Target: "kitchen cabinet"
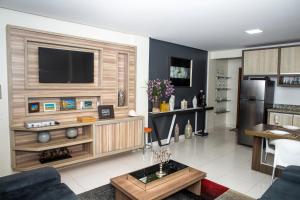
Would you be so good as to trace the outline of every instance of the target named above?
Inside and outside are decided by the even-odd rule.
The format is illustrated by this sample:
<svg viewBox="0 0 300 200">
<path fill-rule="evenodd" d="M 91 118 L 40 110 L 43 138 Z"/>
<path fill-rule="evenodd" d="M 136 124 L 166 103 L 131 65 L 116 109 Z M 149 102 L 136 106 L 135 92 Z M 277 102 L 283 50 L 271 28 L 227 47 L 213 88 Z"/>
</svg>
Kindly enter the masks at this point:
<svg viewBox="0 0 300 200">
<path fill-rule="evenodd" d="M 277 48 L 272 48 L 270 49 L 269 49 L 247 50 L 243 51 L 243 75 L 277 75 L 278 67 L 278 53 L 279 49 Z"/>
<path fill-rule="evenodd" d="M 280 49 L 280 74 L 300 74 L 300 46 L 295 46 L 291 47 L 285 47 Z"/>
<path fill-rule="evenodd" d="M 293 119 L 294 115 L 293 114 L 277 113 L 273 112 L 269 112 L 268 123 L 269 124 L 274 125 L 280 125 L 278 126 L 287 125 L 293 125 Z M 277 124 L 276 123 L 277 121 Z"/>
</svg>

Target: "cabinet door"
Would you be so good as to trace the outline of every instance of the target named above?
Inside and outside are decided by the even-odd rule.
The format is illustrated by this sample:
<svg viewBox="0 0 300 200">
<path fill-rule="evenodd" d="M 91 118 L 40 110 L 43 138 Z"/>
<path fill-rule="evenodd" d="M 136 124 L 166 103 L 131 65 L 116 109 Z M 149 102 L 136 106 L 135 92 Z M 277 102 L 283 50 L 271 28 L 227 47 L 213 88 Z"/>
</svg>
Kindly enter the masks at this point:
<svg viewBox="0 0 300 200">
<path fill-rule="evenodd" d="M 244 51 L 244 55 L 243 60 L 244 64 L 243 69 L 243 74 L 246 75 L 275 75 L 277 74 L 278 62 L 278 49 L 276 48 L 274 49 L 254 50 L 248 51 Z"/>
<path fill-rule="evenodd" d="M 276 117 L 278 121 L 278 123 L 277 125 L 293 125 L 293 116 L 292 114 L 288 114 L 280 113 L 270 112 L 269 115 L 268 124 L 275 125 L 276 125 Z"/>
<path fill-rule="evenodd" d="M 98 156 L 102 154 L 109 153 L 113 154 L 113 152 L 120 152 L 132 149 L 141 148 L 143 145 L 143 119 L 139 119 L 135 120 L 126 120 L 115 123 L 99 125 L 95 125 L 94 130 L 95 130 L 94 137 L 94 143 L 95 155 Z"/>
<path fill-rule="evenodd" d="M 300 127 L 300 115 L 294 115 L 293 121 L 293 125 L 296 126 Z"/>
<path fill-rule="evenodd" d="M 280 67 L 280 74 L 300 74 L 300 46 L 296 46 L 298 47 L 289 47 L 281 48 L 281 52 Z"/>
</svg>

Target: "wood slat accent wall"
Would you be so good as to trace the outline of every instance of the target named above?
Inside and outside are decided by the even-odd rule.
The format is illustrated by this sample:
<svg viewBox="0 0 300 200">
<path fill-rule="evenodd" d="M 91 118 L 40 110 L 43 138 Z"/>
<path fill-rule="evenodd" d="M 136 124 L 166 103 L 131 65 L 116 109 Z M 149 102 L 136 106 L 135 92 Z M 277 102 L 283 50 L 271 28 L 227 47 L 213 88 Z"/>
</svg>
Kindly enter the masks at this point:
<svg viewBox="0 0 300 200">
<path fill-rule="evenodd" d="M 115 117 L 122 117 L 127 116 L 128 110 L 135 109 L 136 83 L 136 46 L 124 45 L 76 37 L 53 33 L 45 32 L 12 26 L 7 26 L 7 33 L 8 64 L 9 82 L 10 104 L 10 126 L 22 126 L 26 121 L 52 119 L 62 122 L 71 121 L 76 121 L 77 117 L 82 116 L 93 116 L 98 118 L 98 114 L 96 110 L 89 110 L 81 112 L 65 112 L 49 115 L 48 114 L 28 115 L 27 106 L 28 98 L 33 97 L 62 97 L 66 96 L 83 97 L 90 97 L 88 96 L 100 97 L 100 104 L 105 105 L 115 105 Z M 86 84 L 59 84 L 39 83 L 38 78 L 38 62 L 37 47 L 46 47 L 93 52 L 94 54 L 94 83 Z M 119 86 L 126 87 L 127 102 L 126 107 L 117 107 L 118 103 L 118 90 Z"/>
</svg>

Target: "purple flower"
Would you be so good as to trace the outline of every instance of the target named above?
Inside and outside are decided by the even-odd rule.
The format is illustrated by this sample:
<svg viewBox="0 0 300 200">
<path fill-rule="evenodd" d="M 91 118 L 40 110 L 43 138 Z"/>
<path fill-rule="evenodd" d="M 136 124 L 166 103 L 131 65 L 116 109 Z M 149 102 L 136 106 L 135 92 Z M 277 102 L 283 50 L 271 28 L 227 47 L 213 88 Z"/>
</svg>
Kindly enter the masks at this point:
<svg viewBox="0 0 300 200">
<path fill-rule="evenodd" d="M 157 79 L 153 80 L 149 80 L 147 84 L 147 92 L 149 100 L 152 101 L 154 100 L 154 96 L 157 96 L 159 99 L 163 98 L 167 98 L 171 96 L 175 91 L 174 86 L 172 85 L 170 80 L 162 80 Z"/>
</svg>

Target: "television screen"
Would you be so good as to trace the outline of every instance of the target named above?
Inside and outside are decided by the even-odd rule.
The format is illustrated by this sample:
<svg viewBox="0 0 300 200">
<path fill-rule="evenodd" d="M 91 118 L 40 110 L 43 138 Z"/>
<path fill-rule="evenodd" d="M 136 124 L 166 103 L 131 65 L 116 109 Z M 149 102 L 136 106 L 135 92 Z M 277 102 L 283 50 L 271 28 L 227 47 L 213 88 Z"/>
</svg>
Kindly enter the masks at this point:
<svg viewBox="0 0 300 200">
<path fill-rule="evenodd" d="M 191 83 L 192 71 L 192 60 L 181 58 L 171 57 L 170 60 L 170 79 L 173 85 L 176 86 L 186 86 L 191 87 L 192 81 Z"/>
<path fill-rule="evenodd" d="M 42 83 L 94 83 L 94 54 L 89 52 L 85 52 L 65 50 L 40 47 L 38 49 L 39 73 L 39 82 Z"/>
</svg>

